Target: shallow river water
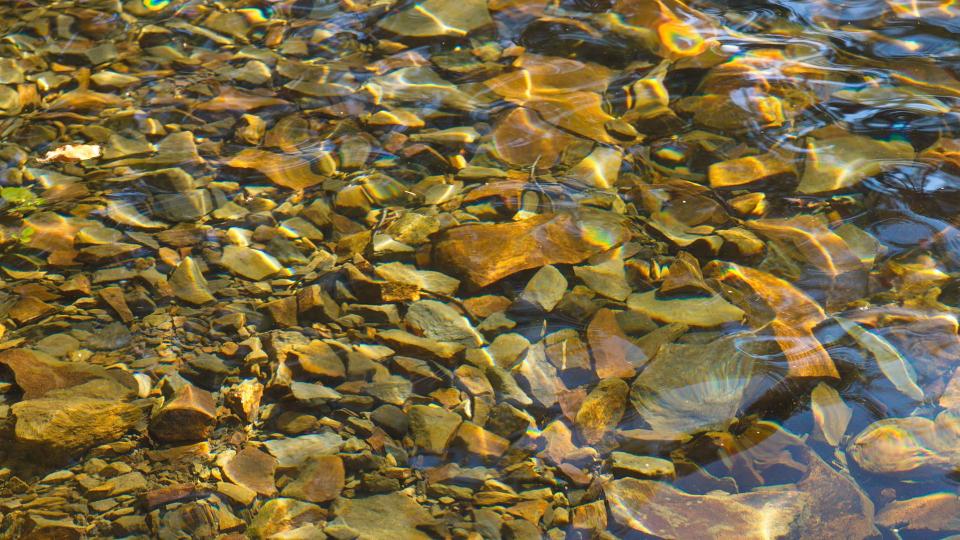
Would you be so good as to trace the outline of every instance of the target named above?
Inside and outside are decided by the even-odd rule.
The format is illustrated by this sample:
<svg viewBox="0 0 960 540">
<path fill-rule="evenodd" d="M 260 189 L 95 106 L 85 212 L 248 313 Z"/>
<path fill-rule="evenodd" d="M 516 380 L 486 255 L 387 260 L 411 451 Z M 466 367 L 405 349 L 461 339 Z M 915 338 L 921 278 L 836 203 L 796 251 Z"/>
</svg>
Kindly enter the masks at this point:
<svg viewBox="0 0 960 540">
<path fill-rule="evenodd" d="M 951 0 L 752 1 L 666 0 L 91 0 L 5 0 L 0 12 L 0 539 L 158 538 L 353 539 L 927 539 L 960 534 L 960 42 L 960 7 Z"/>
</svg>

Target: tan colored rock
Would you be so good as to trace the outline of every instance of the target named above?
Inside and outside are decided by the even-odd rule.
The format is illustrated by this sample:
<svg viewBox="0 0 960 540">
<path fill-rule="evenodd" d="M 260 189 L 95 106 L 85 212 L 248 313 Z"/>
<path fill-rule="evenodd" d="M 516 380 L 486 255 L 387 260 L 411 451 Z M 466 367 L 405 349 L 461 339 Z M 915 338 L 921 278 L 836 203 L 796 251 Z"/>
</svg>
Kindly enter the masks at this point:
<svg viewBox="0 0 960 540">
<path fill-rule="evenodd" d="M 275 498 L 265 502 L 259 509 L 256 515 L 246 530 L 246 534 L 254 539 L 263 540 L 298 528 L 302 526 L 321 522 L 327 518 L 327 511 L 321 507 L 317 505 L 288 498 Z"/>
<path fill-rule="evenodd" d="M 455 440 L 466 450 L 470 453 L 485 458 L 494 458 L 502 456 L 510 446 L 510 441 L 483 428 L 469 421 L 465 421 L 460 426 L 456 434 Z"/>
<path fill-rule="evenodd" d="M 876 523 L 887 528 L 909 531 L 953 532 L 960 532 L 960 497 L 954 493 L 934 493 L 928 495 L 902 500 L 893 501 L 886 506 L 876 515 Z"/>
<path fill-rule="evenodd" d="M 23 392 L 23 399 L 31 400 L 45 396 L 54 391 L 69 391 L 64 395 L 68 397 L 82 395 L 104 399 L 126 399 L 136 396 L 138 385 L 133 376 L 123 370 L 108 370 L 98 366 L 77 362 L 60 362 L 46 354 L 26 349 L 12 349 L 0 352 L 0 364 L 4 364 L 13 372 L 15 382 Z"/>
<path fill-rule="evenodd" d="M 626 239 L 626 230 L 615 218 L 600 214 L 589 219 L 564 213 L 538 215 L 522 221 L 497 224 L 466 225 L 448 230 L 435 247 L 434 253 L 440 266 L 454 269 L 474 284 L 483 287 L 522 270 L 553 264 L 576 264 L 597 253 L 615 246 Z"/>
<path fill-rule="evenodd" d="M 614 312 L 606 308 L 598 310 L 587 329 L 587 340 L 594 359 L 594 368 L 598 378 L 605 379 L 612 377 L 631 378 L 635 375 L 637 368 L 642 366 L 647 360 L 644 352 L 630 342 L 617 322 Z"/>
<path fill-rule="evenodd" d="M 232 273 L 253 280 L 261 280 L 274 275 L 284 269 L 283 265 L 272 256 L 262 251 L 247 247 L 229 245 L 224 248 L 220 263 Z"/>
<path fill-rule="evenodd" d="M 414 442 L 422 452 L 437 455 L 443 455 L 457 431 L 462 421 L 462 417 L 441 407 L 421 405 L 414 405 L 409 409 L 410 429 Z"/>
<path fill-rule="evenodd" d="M 342 459 L 335 455 L 312 456 L 301 466 L 297 477 L 283 488 L 283 496 L 315 503 L 324 503 L 335 499 L 340 496 L 345 484 L 345 471 Z"/>
<path fill-rule="evenodd" d="M 234 483 L 252 490 L 263 496 L 273 496 L 277 491 L 274 478 L 278 463 L 276 458 L 251 446 L 247 446 L 236 454 L 223 467 L 223 471 L 227 479 Z"/>
<path fill-rule="evenodd" d="M 389 538 L 393 540 L 428 540 L 432 538 L 423 528 L 436 522 L 428 510 L 418 504 L 414 499 L 400 493 L 392 493 L 360 498 L 339 498 L 330 509 L 338 521 L 357 532 L 357 540 L 375 540 Z"/>
<path fill-rule="evenodd" d="M 726 494 L 692 495 L 679 490 L 666 483 L 630 478 L 611 481 L 603 487 L 614 521 L 638 532 L 664 538 L 735 538 L 757 540 L 785 537 L 800 534 L 797 529 L 800 516 L 811 495 L 796 491 L 755 492 L 733 495 Z"/>
<path fill-rule="evenodd" d="M 182 300 L 193 304 L 201 305 L 216 299 L 209 290 L 206 280 L 200 270 L 199 265 L 195 262 L 193 258 L 188 256 L 184 258 L 170 277 L 169 282 L 175 295 Z"/>
<path fill-rule="evenodd" d="M 575 424 L 580 435 L 587 444 L 595 445 L 604 439 L 607 435 L 612 433 L 622 418 L 626 408 L 629 386 L 621 378 L 611 378 L 603 380 L 588 394 L 576 416 Z"/>
<path fill-rule="evenodd" d="M 55 461 L 80 452 L 93 446 L 118 439 L 142 420 L 145 414 L 142 408 L 130 403 L 84 397 L 69 398 L 46 398 L 26 400 L 12 405 L 12 413 L 16 420 L 14 431 L 16 442 L 27 450 L 36 460 Z"/>
</svg>

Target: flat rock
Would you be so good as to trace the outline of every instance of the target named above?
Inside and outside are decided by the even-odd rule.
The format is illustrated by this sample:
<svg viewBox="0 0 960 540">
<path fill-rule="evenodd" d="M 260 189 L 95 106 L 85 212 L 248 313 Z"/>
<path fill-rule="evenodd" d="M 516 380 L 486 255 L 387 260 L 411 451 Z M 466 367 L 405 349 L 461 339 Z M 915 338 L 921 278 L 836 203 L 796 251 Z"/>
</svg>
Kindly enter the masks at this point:
<svg viewBox="0 0 960 540">
<path fill-rule="evenodd" d="M 468 346 L 477 346 L 483 343 L 483 338 L 464 316 L 459 313 L 447 304 L 433 300 L 421 300 L 410 305 L 404 320 L 408 327 L 416 334 L 438 341 L 459 343 Z"/>
<path fill-rule="evenodd" d="M 640 293 L 632 294 L 627 300 L 628 309 L 644 314 L 655 320 L 667 323 L 677 323 L 700 327 L 712 327 L 728 323 L 738 323 L 743 320 L 745 313 L 740 309 L 719 296 L 661 299 L 656 297 L 656 290 Z"/>
<path fill-rule="evenodd" d="M 72 394 L 87 394 L 91 397 L 106 399 L 124 399 L 136 395 L 138 385 L 135 379 L 127 372 L 120 370 L 108 370 L 99 366 L 76 362 L 64 362 L 56 360 L 44 353 L 27 349 L 11 349 L 0 353 L 0 364 L 4 364 L 13 372 L 15 382 L 23 392 L 23 399 L 28 400 L 43 397 L 53 391 L 73 389 Z"/>
<path fill-rule="evenodd" d="M 354 499 L 339 498 L 334 503 L 330 511 L 336 518 L 332 523 L 345 525 L 357 532 L 357 540 L 380 540 L 386 538 L 401 540 L 428 540 L 432 537 L 419 528 L 434 524 L 434 520 L 428 511 L 411 498 L 399 493 L 386 494 Z"/>
<path fill-rule="evenodd" d="M 623 242 L 627 237 L 627 232 L 619 219 L 605 213 L 587 217 L 562 213 L 538 215 L 525 220 L 507 223 L 466 225 L 450 229 L 435 246 L 434 253 L 439 266 L 454 269 L 476 286 L 484 287 L 520 271 L 552 264 L 578 264 L 589 257 Z"/>
<path fill-rule="evenodd" d="M 338 453 L 344 442 L 338 434 L 330 432 L 318 434 L 310 434 L 292 438 L 271 440 L 264 443 L 269 453 L 277 458 L 279 467 L 283 469 L 298 467 L 310 456 L 321 455 L 332 455 Z"/>
<path fill-rule="evenodd" d="M 612 377 L 631 378 L 635 375 L 637 368 L 643 366 L 648 359 L 641 349 L 631 343 L 617 322 L 614 312 L 606 308 L 602 308 L 596 312 L 586 331 L 587 339 L 594 361 L 594 369 L 599 378 L 604 379 Z"/>
<path fill-rule="evenodd" d="M 546 265 L 536 272 L 524 288 L 518 300 L 523 303 L 545 312 L 551 312 L 561 300 L 566 292 L 568 284 L 567 280 L 557 268 L 551 265 Z"/>
<path fill-rule="evenodd" d="M 618 523 L 641 533 L 667 538 L 738 538 L 755 540 L 788 537 L 799 534 L 799 518 L 810 495 L 797 491 L 755 492 L 733 495 L 726 494 L 694 495 L 683 492 L 666 483 L 632 478 L 626 478 L 606 483 L 604 490 L 613 518 Z"/>
<path fill-rule="evenodd" d="M 251 537 L 258 540 L 273 537 L 280 537 L 282 533 L 307 525 L 323 521 L 327 516 L 327 511 L 317 505 L 310 503 L 288 498 L 276 498 L 267 501 L 262 505 L 245 532 Z"/>
<path fill-rule="evenodd" d="M 96 445 L 116 440 L 144 419 L 144 412 L 141 407 L 130 403 L 85 397 L 68 398 L 46 398 L 26 400 L 12 405 L 12 413 L 16 420 L 14 432 L 17 443 L 28 449 L 37 459 L 54 461 L 77 453 Z"/>
<path fill-rule="evenodd" d="M 247 247 L 229 245 L 224 248 L 220 263 L 232 273 L 253 280 L 261 280 L 274 275 L 281 271 L 283 267 L 277 259 L 262 251 Z"/>
<path fill-rule="evenodd" d="M 249 446 L 241 450 L 223 466 L 223 471 L 227 479 L 236 484 L 248 488 L 263 496 L 271 496 L 277 493 L 275 483 L 275 474 L 277 467 L 277 459 L 270 455 L 253 447 Z"/>
<path fill-rule="evenodd" d="M 960 531 L 960 496 L 954 493 L 935 493 L 914 498 L 894 501 L 885 506 L 876 516 L 876 523 L 885 527 L 910 531 L 951 532 Z"/>
<path fill-rule="evenodd" d="M 422 452 L 431 454 L 440 455 L 444 454 L 463 420 L 461 416 L 440 407 L 421 405 L 413 405 L 408 412 L 411 434 L 415 443 Z"/>
<path fill-rule="evenodd" d="M 629 386 L 622 379 L 616 378 L 603 379 L 587 396 L 576 415 L 575 425 L 582 439 L 588 444 L 595 445 L 604 439 L 607 435 L 612 433 L 622 418 L 626 409 Z"/>
<path fill-rule="evenodd" d="M 302 466 L 296 478 L 284 487 L 283 492 L 284 496 L 316 503 L 321 503 L 333 500 L 340 496 L 345 484 L 345 471 L 342 459 L 335 455 L 311 456 Z"/>
<path fill-rule="evenodd" d="M 484 0 L 465 0 L 454 7 L 443 0 L 425 0 L 424 2 L 383 18 L 378 24 L 381 28 L 402 36 L 415 37 L 450 36 L 462 37 L 472 31 L 493 23 Z"/>
</svg>

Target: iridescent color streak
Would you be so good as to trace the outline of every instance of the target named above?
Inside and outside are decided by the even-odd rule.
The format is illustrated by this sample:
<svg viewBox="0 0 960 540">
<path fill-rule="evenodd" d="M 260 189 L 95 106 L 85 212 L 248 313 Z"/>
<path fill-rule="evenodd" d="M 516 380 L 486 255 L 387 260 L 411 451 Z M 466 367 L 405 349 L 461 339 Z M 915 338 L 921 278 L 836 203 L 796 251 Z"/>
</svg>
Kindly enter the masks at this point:
<svg viewBox="0 0 960 540">
<path fill-rule="evenodd" d="M 599 246 L 606 250 L 612 248 L 621 240 L 612 227 L 606 227 L 598 223 L 584 222 L 581 227 L 583 239 L 591 245 Z"/>
<path fill-rule="evenodd" d="M 271 11 L 266 8 L 243 8 L 236 11 L 245 17 L 244 18 L 251 24 L 260 24 L 268 21 L 271 16 Z"/>
<path fill-rule="evenodd" d="M 165 8 L 170 4 L 172 0 L 143 0 L 143 4 L 146 9 L 153 11 L 157 11 L 161 10 Z"/>
</svg>

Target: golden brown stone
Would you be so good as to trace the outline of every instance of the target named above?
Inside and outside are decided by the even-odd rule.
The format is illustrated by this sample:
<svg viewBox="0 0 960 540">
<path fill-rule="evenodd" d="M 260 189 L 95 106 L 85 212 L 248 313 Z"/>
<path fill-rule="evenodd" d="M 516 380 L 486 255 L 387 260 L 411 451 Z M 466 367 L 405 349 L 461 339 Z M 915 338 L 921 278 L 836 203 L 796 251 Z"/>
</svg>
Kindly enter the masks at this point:
<svg viewBox="0 0 960 540">
<path fill-rule="evenodd" d="M 340 496 L 345 484 L 345 471 L 343 461 L 338 455 L 318 455 L 310 458 L 300 468 L 298 476 L 283 489 L 283 495 L 315 503 L 321 503 L 333 500 Z"/>
<path fill-rule="evenodd" d="M 188 384 L 177 391 L 171 400 L 167 401 L 155 415 L 151 422 L 150 431 L 153 436 L 161 441 L 177 442 L 196 441 L 204 439 L 212 432 L 217 417 L 216 406 L 213 396 L 208 392 Z"/>
<path fill-rule="evenodd" d="M 629 341 L 617 322 L 613 311 L 603 308 L 597 312 L 587 329 L 587 340 L 594 359 L 594 368 L 598 378 L 605 379 L 612 377 L 631 378 L 636 372 L 637 367 L 642 366 L 647 359 L 643 352 Z"/>
<path fill-rule="evenodd" d="M 575 424 L 582 439 L 588 444 L 595 445 L 601 441 L 616 428 L 626 409 L 627 396 L 629 388 L 626 382 L 618 378 L 611 378 L 603 380 L 588 394 L 576 416 Z"/>
<path fill-rule="evenodd" d="M 450 229 L 441 241 L 436 244 L 434 253 L 439 264 L 453 268 L 474 284 L 481 287 L 488 285 L 517 272 L 550 264 L 576 264 L 599 252 L 622 242 L 626 237 L 626 232 L 620 224 L 598 220 L 594 223 L 587 223 L 569 214 L 540 214 L 526 220 L 511 223 L 467 225 Z M 601 242 L 594 241 L 594 228 L 599 229 L 598 234 L 605 234 Z"/>
<path fill-rule="evenodd" d="M 227 479 L 236 484 L 247 487 L 264 496 L 272 496 L 277 492 L 274 478 L 277 467 L 277 459 L 272 456 L 253 447 L 249 446 L 241 450 L 223 466 L 223 471 Z"/>
</svg>

